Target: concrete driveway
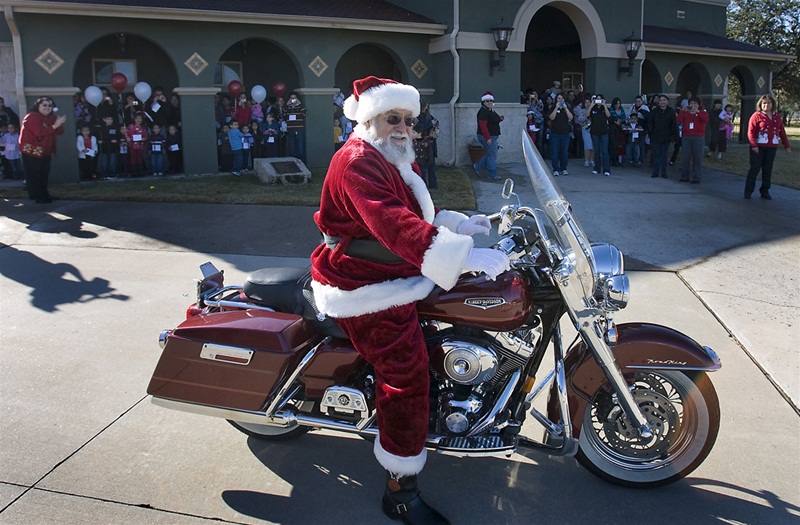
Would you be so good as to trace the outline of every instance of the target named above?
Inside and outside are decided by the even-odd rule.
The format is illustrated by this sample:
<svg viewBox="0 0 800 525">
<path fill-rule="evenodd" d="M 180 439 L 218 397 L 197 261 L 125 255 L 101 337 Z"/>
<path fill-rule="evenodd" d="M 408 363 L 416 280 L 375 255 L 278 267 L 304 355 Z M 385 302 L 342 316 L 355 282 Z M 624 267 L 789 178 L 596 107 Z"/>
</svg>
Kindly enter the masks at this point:
<svg viewBox="0 0 800 525">
<path fill-rule="evenodd" d="M 285 443 L 263 443 L 243 435 L 223 421 L 165 410 L 151 405 L 144 391 L 159 355 L 157 333 L 180 322 L 193 296 L 198 264 L 210 260 L 225 270 L 228 282 L 239 282 L 247 272 L 268 265 L 304 266 L 318 238 L 309 208 L 68 202 L 45 206 L 19 202 L 0 202 L 0 505 L 0 524 L 266 523 L 311 524 L 389 523 L 378 507 L 384 477 L 366 441 L 329 432 L 315 432 Z M 576 167 L 558 181 L 592 240 L 616 243 L 625 254 L 632 285 L 631 305 L 616 320 L 652 321 L 672 326 L 718 351 L 724 368 L 711 376 L 722 403 L 722 425 L 716 446 L 705 463 L 688 478 L 662 489 L 643 491 L 618 488 L 596 479 L 570 458 L 457 459 L 433 454 L 421 479 L 426 496 L 456 523 L 600 524 L 642 519 L 654 524 L 711 523 L 783 524 L 800 521 L 800 418 L 797 411 L 800 373 L 797 354 L 800 192 L 774 187 L 772 202 L 740 199 L 742 179 L 709 171 L 700 187 L 683 185 L 671 180 L 653 180 L 642 170 L 618 170 L 608 179 Z M 500 184 L 475 180 L 480 211 L 496 211 Z M 522 198 L 530 191 L 521 166 L 507 165 L 502 172 L 514 178 Z"/>
</svg>

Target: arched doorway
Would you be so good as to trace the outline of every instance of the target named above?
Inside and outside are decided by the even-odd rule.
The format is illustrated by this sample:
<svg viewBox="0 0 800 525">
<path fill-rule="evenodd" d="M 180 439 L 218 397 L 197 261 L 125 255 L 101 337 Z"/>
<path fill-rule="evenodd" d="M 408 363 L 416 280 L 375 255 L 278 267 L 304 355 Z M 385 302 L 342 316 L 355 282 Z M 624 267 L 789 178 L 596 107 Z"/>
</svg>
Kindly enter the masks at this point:
<svg viewBox="0 0 800 525">
<path fill-rule="evenodd" d="M 642 64 L 641 77 L 642 93 L 648 95 L 648 102 L 650 95 L 659 94 L 662 92 L 662 87 L 661 76 L 654 62 L 646 59 Z"/>
<path fill-rule="evenodd" d="M 578 84 L 584 83 L 585 67 L 584 61 L 581 57 L 581 43 L 579 34 L 573 22 L 568 15 L 559 9 L 546 5 L 538 9 L 528 25 L 525 41 L 525 50 L 521 56 L 521 70 L 520 74 L 521 90 L 533 89 L 539 93 L 552 86 L 554 81 L 560 81 L 564 91 L 577 90 Z"/>
<path fill-rule="evenodd" d="M 276 84 L 283 84 L 288 93 L 301 86 L 300 74 L 296 62 L 286 49 L 274 42 L 269 40 L 256 38 L 248 38 L 235 43 L 228 48 L 220 57 L 215 65 L 214 78 L 214 85 L 219 87 L 223 95 L 228 93 L 228 84 L 233 80 L 238 80 L 242 83 L 249 98 L 253 86 L 260 85 L 266 87 L 268 102 L 274 102 L 274 97 L 283 95 L 280 89 L 277 94 L 275 90 Z"/>
<path fill-rule="evenodd" d="M 728 99 L 728 103 L 732 104 L 739 119 L 738 128 L 734 128 L 734 132 L 738 137 L 735 136 L 731 139 L 741 143 L 747 140 L 747 129 L 749 118 L 755 110 L 755 104 L 758 96 L 756 83 L 752 73 L 748 68 L 741 66 L 735 66 L 729 73 L 726 83 L 726 95 Z"/>
<path fill-rule="evenodd" d="M 712 93 L 710 76 L 705 66 L 696 62 L 685 65 L 678 76 L 676 83 L 676 90 L 682 100 L 687 91 L 691 91 L 692 95 L 704 99 L 705 105 L 710 106 Z"/>
<path fill-rule="evenodd" d="M 335 73 L 335 85 L 341 88 L 343 94 L 349 94 L 352 89 L 352 82 L 357 79 L 372 75 L 382 78 L 388 78 L 399 81 L 406 81 L 402 74 L 404 70 L 399 59 L 390 50 L 375 44 L 363 43 L 352 47 L 343 55 L 336 66 Z"/>
</svg>

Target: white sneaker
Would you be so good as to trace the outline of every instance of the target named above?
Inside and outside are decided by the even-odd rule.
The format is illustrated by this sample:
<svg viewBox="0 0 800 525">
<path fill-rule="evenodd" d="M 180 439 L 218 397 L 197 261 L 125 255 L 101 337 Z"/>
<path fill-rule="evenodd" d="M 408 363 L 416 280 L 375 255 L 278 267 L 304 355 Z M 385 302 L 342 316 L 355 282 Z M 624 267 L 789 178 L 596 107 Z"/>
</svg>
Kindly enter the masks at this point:
<svg viewBox="0 0 800 525">
<path fill-rule="evenodd" d="M 592 169 L 592 174 L 596 174 L 594 175 L 598 174 L 598 170 L 594 169 L 593 171 Z"/>
<path fill-rule="evenodd" d="M 569 175 L 567 170 L 563 170 L 561 174 L 563 176 L 567 176 Z"/>
<path fill-rule="evenodd" d="M 587 160 L 584 161 L 584 166 L 587 167 L 591 166 L 590 165 L 590 162 Z"/>
<path fill-rule="evenodd" d="M 553 175 L 556 177 L 560 176 L 560 172 L 559 171 L 555 171 L 554 170 Z"/>
<path fill-rule="evenodd" d="M 720 159 L 722 159 L 722 154 L 720 153 L 718 153 L 717 157 L 718 161 Z"/>
<path fill-rule="evenodd" d="M 595 164 L 593 160 L 590 160 L 589 163 L 590 166 L 593 167 L 595 166 Z"/>
<path fill-rule="evenodd" d="M 610 176 L 610 172 L 606 171 L 605 173 L 604 171 L 604 174 L 606 177 Z"/>
</svg>

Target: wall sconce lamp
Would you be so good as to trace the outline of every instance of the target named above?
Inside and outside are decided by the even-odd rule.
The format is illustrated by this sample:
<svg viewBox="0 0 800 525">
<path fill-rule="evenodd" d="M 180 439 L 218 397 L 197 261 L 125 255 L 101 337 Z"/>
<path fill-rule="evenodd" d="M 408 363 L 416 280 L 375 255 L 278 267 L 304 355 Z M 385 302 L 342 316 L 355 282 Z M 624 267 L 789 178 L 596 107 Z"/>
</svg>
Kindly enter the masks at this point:
<svg viewBox="0 0 800 525">
<path fill-rule="evenodd" d="M 620 80 L 621 73 L 627 73 L 627 77 L 633 77 L 634 62 L 643 41 L 640 39 L 634 37 L 634 33 L 632 31 L 631 35 L 624 39 L 623 42 L 628 59 L 628 66 L 623 65 L 622 59 L 618 60 L 618 69 L 617 80 Z"/>
<path fill-rule="evenodd" d="M 501 18 L 500 26 L 491 28 L 496 46 L 498 50 L 498 58 L 495 60 L 494 51 L 490 52 L 490 76 L 493 76 L 495 68 L 499 71 L 505 71 L 505 51 L 509 44 L 511 32 L 515 29 L 512 27 L 503 25 L 503 18 Z"/>
<path fill-rule="evenodd" d="M 118 33 L 116 36 L 118 44 L 119 44 L 121 52 L 125 53 L 126 51 L 128 39 L 127 35 L 124 33 Z"/>
</svg>

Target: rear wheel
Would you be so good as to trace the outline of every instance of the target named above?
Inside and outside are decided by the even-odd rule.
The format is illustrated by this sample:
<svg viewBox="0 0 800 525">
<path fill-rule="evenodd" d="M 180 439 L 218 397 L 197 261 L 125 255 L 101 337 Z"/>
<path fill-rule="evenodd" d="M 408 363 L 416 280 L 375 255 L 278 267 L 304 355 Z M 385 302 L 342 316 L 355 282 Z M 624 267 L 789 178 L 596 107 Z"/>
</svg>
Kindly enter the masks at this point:
<svg viewBox="0 0 800 525">
<path fill-rule="evenodd" d="M 619 485 L 638 488 L 646 488 L 664 485 L 683 478 L 699 466 L 708 455 L 717 437 L 720 419 L 719 401 L 713 386 L 704 371 L 688 375 L 678 370 L 640 371 L 634 377 L 632 395 L 647 419 L 653 434 L 651 439 L 641 439 L 628 418 L 606 390 L 596 392 L 584 415 L 579 441 L 578 461 L 591 472 L 606 480 Z"/>
<path fill-rule="evenodd" d="M 307 433 L 311 428 L 299 425 L 289 428 L 280 427 L 227 420 L 231 425 L 243 433 L 260 440 L 269 441 L 277 441 L 293 439 Z"/>
</svg>

